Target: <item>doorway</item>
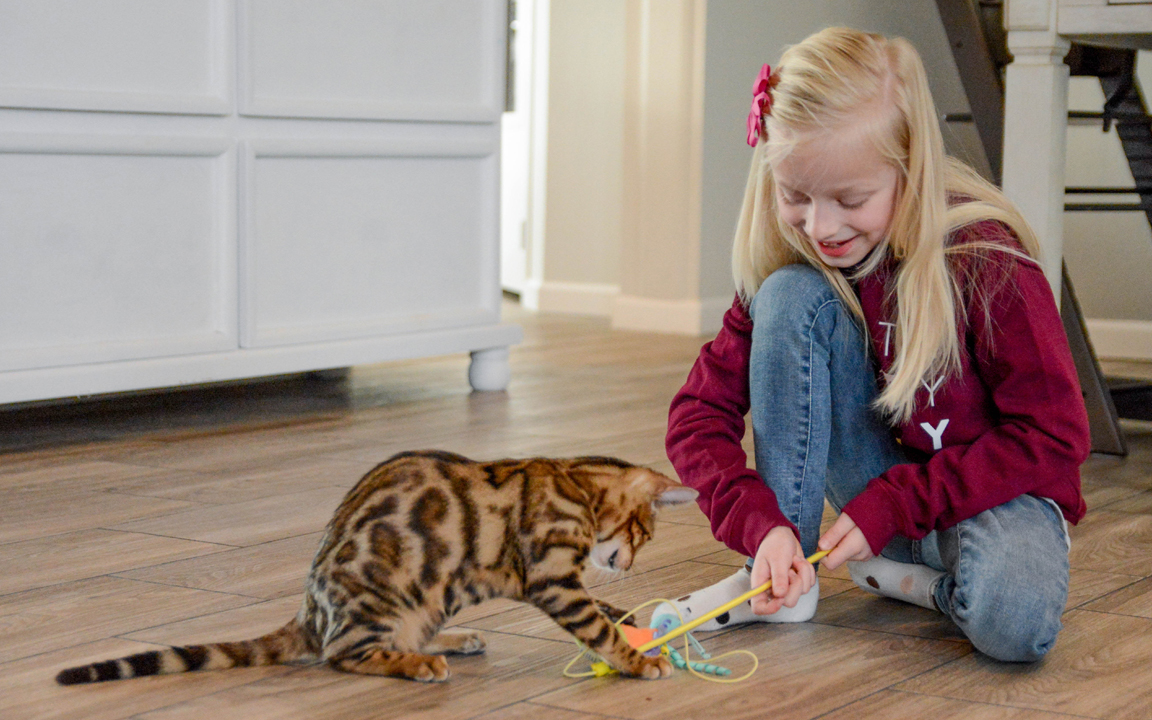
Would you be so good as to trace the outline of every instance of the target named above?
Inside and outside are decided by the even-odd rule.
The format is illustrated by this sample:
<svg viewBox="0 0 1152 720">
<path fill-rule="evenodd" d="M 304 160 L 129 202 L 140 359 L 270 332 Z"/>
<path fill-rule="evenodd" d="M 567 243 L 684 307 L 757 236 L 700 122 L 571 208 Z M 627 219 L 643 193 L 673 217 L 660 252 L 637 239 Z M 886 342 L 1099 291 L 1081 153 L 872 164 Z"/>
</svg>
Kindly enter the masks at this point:
<svg viewBox="0 0 1152 720">
<path fill-rule="evenodd" d="M 505 108 L 501 124 L 501 180 L 500 245 L 501 255 L 500 282 L 503 290 L 518 297 L 523 297 L 528 276 L 530 225 L 530 215 L 533 114 L 533 64 L 536 12 L 536 0 L 508 0 L 508 51 Z"/>
</svg>

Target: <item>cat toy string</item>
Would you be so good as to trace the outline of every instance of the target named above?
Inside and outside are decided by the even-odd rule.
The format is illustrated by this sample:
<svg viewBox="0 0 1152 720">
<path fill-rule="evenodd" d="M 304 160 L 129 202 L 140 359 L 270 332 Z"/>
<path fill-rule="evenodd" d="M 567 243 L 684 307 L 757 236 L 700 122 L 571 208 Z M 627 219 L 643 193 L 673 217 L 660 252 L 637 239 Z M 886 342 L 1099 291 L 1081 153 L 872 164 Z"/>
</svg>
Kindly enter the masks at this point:
<svg viewBox="0 0 1152 720">
<path fill-rule="evenodd" d="M 680 617 L 680 623 L 665 633 L 634 647 L 638 652 L 644 653 L 660 646 L 663 654 L 671 656 L 676 666 L 688 669 L 693 674 L 703 679 L 713 682 L 731 683 L 743 681 L 752 675 L 758 667 L 758 658 L 749 651 L 737 650 L 710 659 L 715 660 L 735 654 L 745 654 L 752 657 L 753 663 L 751 670 L 741 677 L 722 679 L 705 675 L 697 669 L 701 664 L 690 661 L 689 639 L 695 640 L 688 633 L 704 623 L 732 609 L 771 588 L 772 584 L 771 580 L 714 609 L 687 623 Z M 581 677 L 600 676 L 617 672 L 601 660 L 593 664 L 593 670 L 583 673 L 570 673 L 571 667 L 590 651 L 581 644 L 582 651 L 564 668 L 565 677 Z M 657 598 L 641 604 L 627 613 L 614 624 L 621 629 L 625 620 L 644 607 L 661 602 L 668 602 L 675 610 L 675 605 L 669 601 Z M 669 643 L 680 636 L 685 636 L 683 658 L 676 658 L 678 654 Z M 805 559 L 813 565 L 828 555 L 830 551 L 819 551 Z M 730 674 L 725 668 L 717 668 L 714 663 L 700 669 L 717 674 Z M 700 652 L 705 659 L 710 658 L 706 653 Z M 630 641 L 628 634 L 621 630 Z"/>
<path fill-rule="evenodd" d="M 729 611 L 744 602 L 770 589 L 773 581 L 769 580 L 762 585 L 679 627 L 673 630 L 667 635 L 649 642 L 636 649 L 640 652 L 644 652 L 692 630 L 711 619 Z M 819 551 L 805 559 L 811 564 L 814 564 L 828 555 L 830 551 Z"/>
<path fill-rule="evenodd" d="M 672 648 L 666 639 L 661 637 L 656 638 L 658 643 L 664 643 L 660 648 L 660 654 L 666 655 L 675 667 L 688 670 L 692 674 L 704 680 L 712 682 L 728 683 L 739 682 L 751 676 L 758 668 L 758 658 L 751 652 L 744 650 L 734 650 L 714 658 L 709 655 L 690 634 L 680 632 L 677 636 L 683 635 L 684 641 L 683 654 Z M 577 640 L 577 644 L 581 650 L 564 668 L 563 675 L 570 678 L 599 677 L 619 673 L 614 668 Z M 701 663 L 691 659 L 690 643 L 698 649 L 698 654 L 705 659 L 716 661 L 728 656 L 740 654 L 750 656 L 753 665 L 751 669 L 742 677 L 721 679 L 710 675 L 726 676 L 732 674 L 729 669 L 710 663 Z M 652 628 L 642 629 L 622 624 L 636 612 L 650 605 L 668 601 L 662 598 L 657 598 L 646 602 L 636 607 L 615 623 L 618 630 L 629 643 L 635 647 L 644 637 L 652 637 L 653 633 L 659 631 Z M 588 671 L 576 673 L 570 669 L 586 655 L 591 656 L 592 662 Z M 682 622 L 682 617 L 678 620 L 673 617 L 672 622 L 678 625 Z"/>
</svg>

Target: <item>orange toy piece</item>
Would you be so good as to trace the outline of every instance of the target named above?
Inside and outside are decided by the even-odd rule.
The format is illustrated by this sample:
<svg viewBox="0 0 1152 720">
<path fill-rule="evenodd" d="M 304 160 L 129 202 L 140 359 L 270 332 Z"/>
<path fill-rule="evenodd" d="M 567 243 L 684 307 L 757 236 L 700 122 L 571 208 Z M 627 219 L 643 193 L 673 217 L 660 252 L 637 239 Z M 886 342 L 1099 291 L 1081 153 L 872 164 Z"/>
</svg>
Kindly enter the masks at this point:
<svg viewBox="0 0 1152 720">
<path fill-rule="evenodd" d="M 632 647 L 637 648 L 654 640 L 656 630 L 653 628 L 639 628 L 628 625 L 622 624 L 617 626 Z"/>
</svg>

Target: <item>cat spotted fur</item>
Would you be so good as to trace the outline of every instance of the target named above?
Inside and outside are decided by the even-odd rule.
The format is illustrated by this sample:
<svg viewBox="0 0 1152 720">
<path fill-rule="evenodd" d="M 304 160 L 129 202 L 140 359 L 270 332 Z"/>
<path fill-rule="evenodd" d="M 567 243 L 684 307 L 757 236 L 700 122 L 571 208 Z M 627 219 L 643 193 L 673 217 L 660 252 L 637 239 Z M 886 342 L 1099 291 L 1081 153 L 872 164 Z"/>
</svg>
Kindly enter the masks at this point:
<svg viewBox="0 0 1152 720">
<path fill-rule="evenodd" d="M 424 451 L 398 454 L 367 473 L 346 496 L 327 527 L 308 576 L 303 604 L 296 617 L 281 629 L 253 640 L 167 648 L 64 670 L 55 679 L 65 685 L 160 674 L 320 660 L 341 671 L 433 681 L 445 681 L 450 673 L 443 653 L 472 654 L 484 652 L 485 642 L 477 632 L 440 631 L 444 623 L 463 608 L 497 596 L 531 603 L 624 674 L 646 678 L 666 677 L 672 671 L 667 659 L 636 654 L 612 625 L 624 612 L 592 598 L 581 579 L 586 562 L 611 570 L 628 570 L 636 552 L 652 535 L 656 512 L 661 506 L 691 502 L 697 493 L 652 470 L 612 458 L 502 460 L 483 464 L 448 452 Z"/>
</svg>

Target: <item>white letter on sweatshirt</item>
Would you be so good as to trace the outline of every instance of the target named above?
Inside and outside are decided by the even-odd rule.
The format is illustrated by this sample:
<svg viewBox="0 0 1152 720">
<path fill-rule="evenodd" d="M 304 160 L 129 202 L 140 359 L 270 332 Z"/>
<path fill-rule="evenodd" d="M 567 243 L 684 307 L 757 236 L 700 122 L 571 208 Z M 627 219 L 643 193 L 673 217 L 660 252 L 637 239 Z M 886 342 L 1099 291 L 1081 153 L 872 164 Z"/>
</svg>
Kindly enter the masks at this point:
<svg viewBox="0 0 1152 720">
<path fill-rule="evenodd" d="M 880 321 L 878 324 L 885 327 L 884 354 L 885 357 L 889 356 L 891 335 L 896 323 Z"/>
<path fill-rule="evenodd" d="M 934 396 L 936 391 L 940 386 L 944 380 L 944 376 L 939 376 L 931 386 L 925 381 L 922 380 L 922 386 L 929 392 L 929 406 L 934 408 Z"/>
<path fill-rule="evenodd" d="M 942 419 L 936 428 L 926 422 L 923 422 L 919 425 L 933 438 L 933 450 L 942 450 L 942 435 L 949 422 L 949 419 Z"/>
</svg>

